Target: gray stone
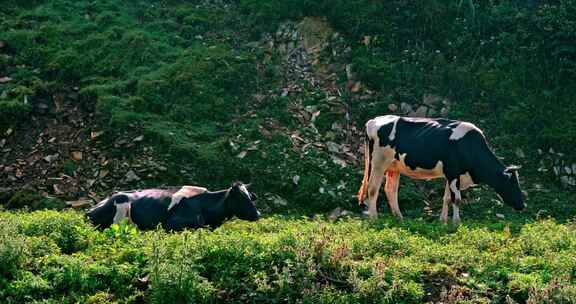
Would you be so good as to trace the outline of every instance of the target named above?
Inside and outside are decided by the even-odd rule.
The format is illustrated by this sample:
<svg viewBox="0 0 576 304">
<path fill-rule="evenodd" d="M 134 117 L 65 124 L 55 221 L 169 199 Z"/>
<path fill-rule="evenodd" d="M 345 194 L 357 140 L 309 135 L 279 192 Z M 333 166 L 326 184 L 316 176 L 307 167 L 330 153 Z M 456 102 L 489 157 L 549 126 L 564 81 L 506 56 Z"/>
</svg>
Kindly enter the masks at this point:
<svg viewBox="0 0 576 304">
<path fill-rule="evenodd" d="M 570 182 L 570 177 L 566 176 L 561 176 L 560 178 L 560 182 L 564 187 L 569 186 L 571 181 Z"/>
<path fill-rule="evenodd" d="M 419 117 L 426 117 L 427 112 L 428 108 L 425 106 L 420 106 L 410 116 Z"/>
<path fill-rule="evenodd" d="M 342 208 L 341 207 L 337 207 L 329 213 L 327 217 L 331 220 L 335 220 L 340 216 L 342 212 Z"/>
<path fill-rule="evenodd" d="M 423 97 L 423 102 L 425 105 L 432 106 L 438 103 L 441 99 L 440 97 L 435 95 L 429 94 L 425 94 Z"/>
<path fill-rule="evenodd" d="M 523 151 L 519 148 L 518 147 L 515 151 L 516 156 L 520 158 L 525 158 L 525 155 Z"/>
<path fill-rule="evenodd" d="M 331 142 L 327 142 L 326 145 L 329 151 L 334 153 L 339 152 L 341 147 L 337 143 Z"/>
<path fill-rule="evenodd" d="M 125 182 L 128 183 L 141 180 L 140 179 L 140 178 L 133 170 L 129 170 L 131 171 L 128 171 L 125 177 Z"/>
<path fill-rule="evenodd" d="M 449 112 L 449 108 L 447 107 L 443 107 L 445 108 L 442 108 L 440 112 L 441 116 L 447 116 Z"/>
<path fill-rule="evenodd" d="M 400 104 L 400 109 L 402 113 L 407 114 L 413 112 L 412 106 L 409 104 L 404 102 Z"/>
</svg>

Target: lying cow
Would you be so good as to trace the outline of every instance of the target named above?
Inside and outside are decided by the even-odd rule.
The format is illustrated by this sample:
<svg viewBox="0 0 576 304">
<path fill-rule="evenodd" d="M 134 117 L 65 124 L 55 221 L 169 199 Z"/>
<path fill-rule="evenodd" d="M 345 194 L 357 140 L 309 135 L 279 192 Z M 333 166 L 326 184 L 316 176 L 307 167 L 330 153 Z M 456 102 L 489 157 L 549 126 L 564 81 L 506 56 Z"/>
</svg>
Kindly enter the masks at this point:
<svg viewBox="0 0 576 304">
<path fill-rule="evenodd" d="M 207 226 L 215 228 L 234 216 L 244 220 L 255 221 L 259 219 L 260 214 L 254 205 L 255 195 L 247 190 L 246 185 L 237 182 L 233 184 L 231 188 L 219 191 L 211 192 L 204 188 L 191 186 L 151 189 L 127 192 L 119 192 L 100 202 L 88 211 L 88 217 L 94 225 L 105 228 L 126 218 L 140 229 L 153 229 L 160 223 L 166 230 L 181 230 L 185 228 L 196 228 Z"/>
<path fill-rule="evenodd" d="M 449 204 L 453 209 L 453 221 L 456 225 L 460 222 L 459 207 L 461 200 L 461 191 L 475 184 L 484 183 L 492 187 L 505 203 L 517 210 L 523 210 L 524 204 L 517 174 L 517 167 L 505 167 L 491 151 L 481 130 L 471 123 L 444 119 L 409 118 L 392 115 L 385 115 L 370 120 L 366 123 L 365 146 L 365 166 L 363 182 L 358 195 L 359 203 L 363 204 L 367 192 L 368 194 L 368 215 L 373 218 L 377 216 L 377 200 L 380 187 L 386 174 L 385 191 L 391 211 L 401 220 L 402 215 L 398 206 L 398 190 L 400 174 L 416 179 L 446 178 L 446 182 L 441 215 L 441 220 L 447 224 Z"/>
</svg>

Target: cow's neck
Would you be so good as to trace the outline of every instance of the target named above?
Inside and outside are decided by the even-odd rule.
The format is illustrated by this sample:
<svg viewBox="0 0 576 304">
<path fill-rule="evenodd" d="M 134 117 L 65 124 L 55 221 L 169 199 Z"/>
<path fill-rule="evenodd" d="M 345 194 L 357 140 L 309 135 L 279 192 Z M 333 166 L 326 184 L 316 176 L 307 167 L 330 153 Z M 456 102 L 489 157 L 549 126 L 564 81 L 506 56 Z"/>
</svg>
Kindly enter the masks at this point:
<svg viewBox="0 0 576 304">
<path fill-rule="evenodd" d="M 504 177 L 503 173 L 506 168 L 494 154 L 490 150 L 489 153 L 481 153 L 477 160 L 478 163 L 475 166 L 474 173 L 472 177 L 475 182 L 483 183 L 488 185 L 498 192 L 501 187 Z"/>
<path fill-rule="evenodd" d="M 226 205 L 226 199 L 228 195 L 228 190 L 224 190 L 211 193 L 213 196 L 213 200 L 210 201 L 208 205 L 203 208 L 204 217 L 207 224 L 214 227 L 222 224 L 228 218 L 232 217 L 232 213 Z"/>
</svg>

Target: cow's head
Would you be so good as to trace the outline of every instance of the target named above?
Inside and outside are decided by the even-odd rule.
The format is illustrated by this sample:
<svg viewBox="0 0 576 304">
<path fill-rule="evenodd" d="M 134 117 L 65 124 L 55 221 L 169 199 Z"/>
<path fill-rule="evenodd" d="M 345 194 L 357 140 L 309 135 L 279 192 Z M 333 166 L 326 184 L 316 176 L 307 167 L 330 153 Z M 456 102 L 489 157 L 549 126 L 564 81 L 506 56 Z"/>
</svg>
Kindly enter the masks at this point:
<svg viewBox="0 0 576 304">
<path fill-rule="evenodd" d="M 228 201 L 228 208 L 230 208 L 231 213 L 237 217 L 244 220 L 255 221 L 260 218 L 260 212 L 256 208 L 253 201 L 256 201 L 256 195 L 248 190 L 246 185 L 239 182 L 235 182 L 230 189 L 227 201 Z"/>
<path fill-rule="evenodd" d="M 518 171 L 519 167 L 512 166 L 506 168 L 502 173 L 502 182 L 500 188 L 498 192 L 502 199 L 503 199 L 504 203 L 512 207 L 516 210 L 523 210 L 525 207 L 522 192 L 520 188 L 518 176 Z"/>
<path fill-rule="evenodd" d="M 86 214 L 90 221 L 96 226 L 103 228 L 109 227 L 113 223 L 113 219 L 116 212 L 116 208 L 113 201 L 109 199 L 105 199 L 99 203 L 88 210 Z"/>
</svg>

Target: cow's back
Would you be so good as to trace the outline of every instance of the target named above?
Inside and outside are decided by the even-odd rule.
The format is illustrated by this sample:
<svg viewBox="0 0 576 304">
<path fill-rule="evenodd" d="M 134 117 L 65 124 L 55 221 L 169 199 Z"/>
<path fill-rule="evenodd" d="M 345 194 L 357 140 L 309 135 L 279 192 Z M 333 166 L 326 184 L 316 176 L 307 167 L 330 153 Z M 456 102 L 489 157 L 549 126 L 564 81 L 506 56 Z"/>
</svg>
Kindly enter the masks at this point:
<svg viewBox="0 0 576 304">
<path fill-rule="evenodd" d="M 166 222 L 168 215 L 168 207 L 171 201 L 172 196 L 178 189 L 167 188 L 165 189 L 149 189 L 140 191 L 133 193 L 133 197 L 131 209 L 131 220 L 141 229 L 153 229 L 159 224 L 163 224 Z"/>
</svg>

